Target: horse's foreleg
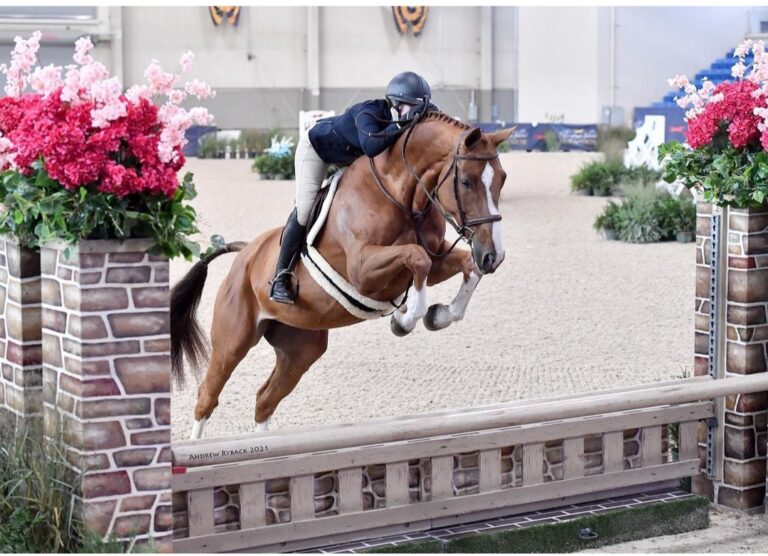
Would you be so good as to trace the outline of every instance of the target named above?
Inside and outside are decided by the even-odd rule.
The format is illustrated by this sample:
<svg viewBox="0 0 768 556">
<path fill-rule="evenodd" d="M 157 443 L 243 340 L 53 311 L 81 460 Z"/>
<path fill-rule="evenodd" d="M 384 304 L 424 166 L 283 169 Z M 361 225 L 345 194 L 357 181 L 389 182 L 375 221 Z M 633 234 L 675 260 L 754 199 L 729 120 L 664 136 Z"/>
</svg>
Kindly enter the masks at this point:
<svg viewBox="0 0 768 556">
<path fill-rule="evenodd" d="M 427 279 L 432 263 L 431 259 L 423 248 L 414 244 L 400 246 L 379 246 L 367 245 L 361 249 L 359 257 L 349 257 L 348 272 L 353 283 L 363 295 L 368 295 L 382 289 L 388 282 L 407 269 L 413 274 L 413 282 L 408 292 L 405 307 L 392 314 L 391 329 L 398 336 L 406 335 L 414 329 L 417 323 L 427 312 L 427 304 L 426 293 Z"/>
<path fill-rule="evenodd" d="M 430 286 L 444 281 L 461 272 L 464 278 L 458 293 L 449 305 L 437 304 L 430 306 L 424 318 L 424 326 L 430 330 L 439 330 L 447 327 L 454 322 L 463 319 L 469 302 L 476 287 L 480 280 L 481 276 L 476 270 L 471 252 L 457 249 L 442 259 L 435 261 L 427 280 Z M 443 248 L 448 248 L 447 243 Z"/>
</svg>

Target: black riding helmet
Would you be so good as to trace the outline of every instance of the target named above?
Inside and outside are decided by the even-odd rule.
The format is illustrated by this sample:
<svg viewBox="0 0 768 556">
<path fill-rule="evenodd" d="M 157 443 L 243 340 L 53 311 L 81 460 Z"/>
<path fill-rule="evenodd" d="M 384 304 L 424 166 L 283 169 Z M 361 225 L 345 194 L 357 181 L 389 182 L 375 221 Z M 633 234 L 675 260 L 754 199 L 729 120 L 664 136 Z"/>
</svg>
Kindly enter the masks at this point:
<svg viewBox="0 0 768 556">
<path fill-rule="evenodd" d="M 386 90 L 386 98 L 393 107 L 401 103 L 417 105 L 427 102 L 431 97 L 431 90 L 427 81 L 421 76 L 413 72 L 407 71 L 396 75 L 389 83 Z"/>
</svg>

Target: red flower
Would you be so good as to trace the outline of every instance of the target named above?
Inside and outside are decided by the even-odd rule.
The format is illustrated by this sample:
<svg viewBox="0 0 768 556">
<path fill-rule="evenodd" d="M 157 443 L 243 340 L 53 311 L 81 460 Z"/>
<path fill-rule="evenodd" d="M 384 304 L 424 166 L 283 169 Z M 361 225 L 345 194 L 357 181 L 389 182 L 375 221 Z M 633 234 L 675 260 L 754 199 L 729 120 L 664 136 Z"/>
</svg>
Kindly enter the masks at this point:
<svg viewBox="0 0 768 556">
<path fill-rule="evenodd" d="M 83 103 L 73 106 L 60 100 L 61 95 L 57 92 L 44 99 L 37 95 L 29 95 L 19 98 L 4 98 L 0 100 L 0 131 L 10 139 L 16 151 L 15 162 L 23 173 L 30 173 L 32 164 L 42 157 L 49 176 L 70 190 L 85 186 L 122 196 L 144 193 L 172 196 L 178 187 L 177 172 L 185 163 L 179 148 L 177 162 L 164 163 L 159 159 L 158 146 L 162 127 L 158 119 L 158 108 L 144 98 L 137 104 L 127 104 L 126 116 L 101 129 L 92 127 L 92 103 Z"/>
<path fill-rule="evenodd" d="M 752 96 L 752 92 L 757 89 L 757 85 L 750 81 L 739 81 L 732 83 L 722 83 L 715 88 L 714 94 L 723 94 L 723 99 L 718 102 L 710 102 L 705 108 L 703 112 L 688 122 L 687 141 L 692 148 L 700 148 L 711 143 L 720 126 L 723 122 L 728 124 L 727 131 L 730 142 L 735 148 L 742 148 L 752 141 L 761 137 L 757 126 L 761 119 L 753 114 L 754 108 L 761 105 L 761 99 Z"/>
</svg>

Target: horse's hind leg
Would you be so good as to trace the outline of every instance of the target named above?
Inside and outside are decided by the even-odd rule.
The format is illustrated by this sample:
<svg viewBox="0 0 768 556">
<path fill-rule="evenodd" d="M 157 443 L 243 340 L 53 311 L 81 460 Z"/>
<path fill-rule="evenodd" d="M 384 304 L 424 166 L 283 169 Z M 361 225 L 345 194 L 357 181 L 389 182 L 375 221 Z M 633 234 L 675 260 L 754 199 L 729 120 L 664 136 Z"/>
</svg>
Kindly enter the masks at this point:
<svg viewBox="0 0 768 556">
<path fill-rule="evenodd" d="M 268 422 L 278 405 L 295 387 L 305 372 L 310 368 L 312 364 L 324 354 L 327 348 L 328 330 L 314 331 L 299 329 L 274 321 L 268 326 L 264 336 L 269 343 L 274 347 L 276 355 L 276 364 L 269 378 L 258 391 L 256 398 L 255 418 L 257 431 L 267 431 Z"/>
<path fill-rule="evenodd" d="M 210 361 L 204 379 L 198 389 L 198 396 L 194 413 L 195 421 L 191 435 L 192 439 L 200 438 L 207 421 L 218 404 L 219 396 L 235 368 L 262 336 L 267 323 L 256 324 L 255 318 L 241 304 L 238 308 L 235 298 L 228 300 L 217 301 L 212 326 L 211 342 L 212 346 Z"/>
</svg>

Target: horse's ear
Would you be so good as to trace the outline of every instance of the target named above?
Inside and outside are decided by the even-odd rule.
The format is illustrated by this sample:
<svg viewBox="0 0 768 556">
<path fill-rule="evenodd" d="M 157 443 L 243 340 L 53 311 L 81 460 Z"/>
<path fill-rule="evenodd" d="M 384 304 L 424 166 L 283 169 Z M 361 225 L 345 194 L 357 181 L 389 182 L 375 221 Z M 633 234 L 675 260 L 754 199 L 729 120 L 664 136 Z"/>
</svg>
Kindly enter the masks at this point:
<svg viewBox="0 0 768 556">
<path fill-rule="evenodd" d="M 480 128 L 473 128 L 466 136 L 464 140 L 464 146 L 468 149 L 472 148 L 480 139 L 482 136 L 482 132 Z"/>
<path fill-rule="evenodd" d="M 497 147 L 503 142 L 507 140 L 512 134 L 517 127 L 518 126 L 514 126 L 507 129 L 502 129 L 486 134 L 488 138 L 493 145 Z"/>
</svg>

